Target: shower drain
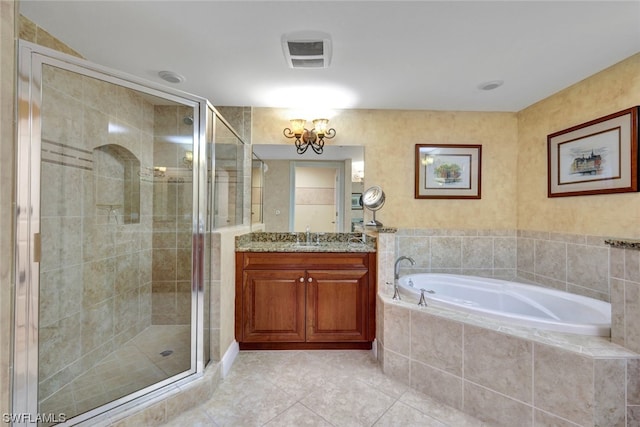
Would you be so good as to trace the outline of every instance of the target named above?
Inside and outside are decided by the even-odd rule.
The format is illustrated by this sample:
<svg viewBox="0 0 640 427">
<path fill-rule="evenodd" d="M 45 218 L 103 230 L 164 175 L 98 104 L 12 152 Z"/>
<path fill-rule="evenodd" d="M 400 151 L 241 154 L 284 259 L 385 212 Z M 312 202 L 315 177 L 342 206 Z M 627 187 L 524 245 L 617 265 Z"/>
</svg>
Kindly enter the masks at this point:
<svg viewBox="0 0 640 427">
<path fill-rule="evenodd" d="M 165 350 L 161 352 L 160 351 L 160 355 L 163 355 L 161 356 L 166 357 L 172 354 L 173 352 L 173 350 Z"/>
</svg>

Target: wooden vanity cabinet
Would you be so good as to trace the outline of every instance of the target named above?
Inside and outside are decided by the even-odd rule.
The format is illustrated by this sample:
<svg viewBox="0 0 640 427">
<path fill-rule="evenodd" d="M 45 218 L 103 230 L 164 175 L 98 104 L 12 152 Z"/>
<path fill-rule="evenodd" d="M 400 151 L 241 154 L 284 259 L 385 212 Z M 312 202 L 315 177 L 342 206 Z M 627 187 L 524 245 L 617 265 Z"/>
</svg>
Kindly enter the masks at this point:
<svg viewBox="0 0 640 427">
<path fill-rule="evenodd" d="M 261 349 L 350 348 L 369 349 L 375 336 L 375 253 L 300 253 L 278 252 L 237 252 L 236 257 L 236 337 L 241 349 Z"/>
</svg>

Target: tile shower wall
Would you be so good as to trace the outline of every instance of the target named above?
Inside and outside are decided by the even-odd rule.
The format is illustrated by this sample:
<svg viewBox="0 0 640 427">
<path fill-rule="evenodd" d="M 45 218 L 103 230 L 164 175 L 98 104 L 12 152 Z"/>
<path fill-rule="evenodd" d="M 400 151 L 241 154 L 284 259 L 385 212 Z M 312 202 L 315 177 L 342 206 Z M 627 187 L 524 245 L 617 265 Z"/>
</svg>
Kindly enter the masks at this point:
<svg viewBox="0 0 640 427">
<path fill-rule="evenodd" d="M 179 144 L 175 142 L 176 138 L 184 137 L 190 142 L 193 134 L 193 126 L 186 123 L 183 119 L 193 113 L 193 109 L 183 106 L 155 106 L 154 117 L 154 168 L 161 168 L 154 173 L 153 182 L 153 203 L 154 209 L 153 226 L 152 283 L 152 324 L 157 325 L 187 325 L 191 323 L 191 291 L 192 201 L 192 171 L 185 160 L 186 152 L 193 150 L 191 143 Z"/>
<path fill-rule="evenodd" d="M 251 139 L 252 107 L 226 107 L 215 107 L 220 116 L 216 118 L 215 141 L 215 167 L 216 173 L 214 195 L 217 205 L 215 219 L 214 218 L 216 228 L 228 226 L 238 226 L 242 224 L 250 224 L 251 218 L 251 204 L 252 160 Z M 231 128 L 235 133 L 231 132 Z"/>
<path fill-rule="evenodd" d="M 45 67 L 43 74 L 42 129 L 42 195 L 41 218 L 43 255 L 41 264 L 40 305 L 39 394 L 45 408 L 47 399 L 76 376 L 90 368 L 115 348 L 141 331 L 151 323 L 151 181 L 140 180 L 139 208 L 134 221 L 124 221 L 125 171 L 132 164 L 117 158 L 116 151 L 128 153 L 146 167 L 152 164 L 153 106 L 133 91 L 52 67 Z M 115 151 L 103 150 L 98 147 L 119 147 Z M 115 127 L 123 132 L 108 132 Z"/>
</svg>

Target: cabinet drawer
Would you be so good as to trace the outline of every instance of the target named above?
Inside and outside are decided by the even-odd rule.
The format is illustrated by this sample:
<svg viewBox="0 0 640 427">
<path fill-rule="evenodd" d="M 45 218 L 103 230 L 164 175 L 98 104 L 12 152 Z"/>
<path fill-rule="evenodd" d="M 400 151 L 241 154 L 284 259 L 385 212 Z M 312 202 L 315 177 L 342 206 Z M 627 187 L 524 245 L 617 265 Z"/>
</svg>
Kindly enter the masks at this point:
<svg viewBox="0 0 640 427">
<path fill-rule="evenodd" d="M 242 255 L 242 267 L 245 269 L 297 269 L 301 268 L 310 269 L 349 269 L 354 268 L 359 269 L 368 269 L 368 253 L 338 252 L 340 253 L 309 252 L 303 253 L 281 252 L 244 252 Z"/>
</svg>

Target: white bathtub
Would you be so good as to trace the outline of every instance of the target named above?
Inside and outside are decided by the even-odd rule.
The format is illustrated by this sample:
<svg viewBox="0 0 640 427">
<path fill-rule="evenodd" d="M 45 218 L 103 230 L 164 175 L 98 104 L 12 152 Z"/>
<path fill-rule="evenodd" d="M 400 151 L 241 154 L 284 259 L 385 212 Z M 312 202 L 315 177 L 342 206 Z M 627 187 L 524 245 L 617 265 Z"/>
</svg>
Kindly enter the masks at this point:
<svg viewBox="0 0 640 427">
<path fill-rule="evenodd" d="M 425 289 L 425 297 L 428 305 L 451 308 L 503 320 L 509 324 L 528 326 L 540 329 L 594 336 L 610 336 L 611 314 L 611 305 L 606 302 L 566 292 L 520 283 L 480 277 L 446 274 L 412 274 L 401 277 L 398 282 L 403 301 L 419 303 L 420 289 Z"/>
</svg>

